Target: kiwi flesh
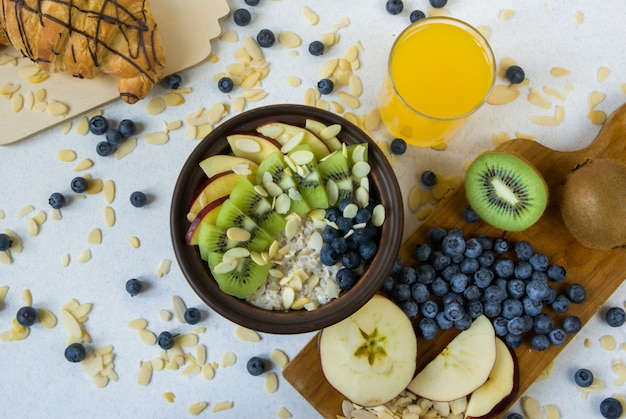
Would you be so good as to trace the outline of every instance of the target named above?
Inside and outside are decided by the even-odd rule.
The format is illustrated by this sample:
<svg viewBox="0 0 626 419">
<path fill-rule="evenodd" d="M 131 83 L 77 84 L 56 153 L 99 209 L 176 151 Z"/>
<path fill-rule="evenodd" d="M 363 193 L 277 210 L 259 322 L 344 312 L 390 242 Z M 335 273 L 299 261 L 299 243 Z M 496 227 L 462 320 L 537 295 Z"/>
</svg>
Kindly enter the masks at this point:
<svg viewBox="0 0 626 419">
<path fill-rule="evenodd" d="M 335 204 L 347 198 L 353 198 L 354 194 L 351 166 L 347 155 L 341 150 L 336 150 L 318 162 L 318 168 L 323 181 L 328 186 L 329 181 L 333 181 L 336 185 L 338 189 L 338 194 L 336 202 L 331 202 L 331 204 Z M 329 199 L 331 194 L 329 192 Z"/>
<path fill-rule="evenodd" d="M 223 254 L 216 252 L 210 252 L 208 255 L 208 264 L 214 278 L 221 290 L 225 293 L 241 299 L 249 298 L 265 281 L 272 264 L 259 265 L 253 261 L 250 257 L 246 257 L 239 259 L 236 267 L 233 271 L 226 273 L 214 273 L 214 267 L 223 261 Z"/>
<path fill-rule="evenodd" d="M 232 248 L 236 247 L 240 247 L 257 252 L 262 252 L 268 249 L 271 243 L 259 236 L 251 236 L 247 241 L 241 241 L 231 240 L 227 234 L 227 230 L 208 223 L 202 223 L 199 227 L 198 245 L 201 257 L 205 260 L 210 252 L 216 252 L 223 253 Z"/>
<path fill-rule="evenodd" d="M 310 207 L 300 193 L 294 194 L 293 191 L 299 191 L 293 175 L 284 160 L 284 156 L 282 152 L 278 151 L 271 154 L 262 161 L 257 172 L 256 178 L 259 185 L 265 185 L 264 181 L 265 173 L 270 173 L 272 177 L 272 181 L 278 185 L 285 193 L 289 194 L 291 201 L 289 212 L 294 212 L 298 214 L 305 214 L 310 211 Z"/>
<path fill-rule="evenodd" d="M 258 238 L 268 243 L 268 247 L 274 240 L 273 236 L 259 226 L 256 222 L 237 207 L 234 204 L 229 198 L 223 203 L 215 223 L 216 226 L 225 230 L 231 227 L 239 227 L 251 233 L 252 239 Z"/>
<path fill-rule="evenodd" d="M 234 205 L 256 222 L 259 226 L 270 234 L 274 236 L 284 231 L 285 225 L 285 221 L 284 217 L 276 212 L 272 206 L 272 202 L 257 192 L 253 184 L 247 178 L 243 178 L 235 185 L 230 194 L 229 198 Z"/>
<path fill-rule="evenodd" d="M 548 199 L 548 188 L 542 176 L 532 164 L 524 159 L 509 153 L 501 152 L 487 152 L 478 156 L 472 163 L 468 169 L 465 178 L 466 193 L 469 204 L 482 220 L 495 227 L 508 231 L 521 231 L 533 225 L 542 215 L 547 205 Z"/>
<path fill-rule="evenodd" d="M 622 247 L 626 247 L 626 165 L 618 161 L 610 159 L 593 159 L 585 162 L 577 167 L 564 181 L 560 203 L 561 216 L 567 228 L 580 243 L 587 247 L 597 249 L 608 249 Z"/>
<path fill-rule="evenodd" d="M 325 187 L 322 181 L 321 175 L 319 171 L 317 161 L 314 159 L 305 165 L 306 169 L 304 175 L 298 174 L 297 172 L 293 174 L 295 180 L 300 194 L 311 208 L 327 209 L 329 205 L 328 198 Z M 307 143 L 293 148 L 289 153 L 289 156 L 300 150 L 314 151 Z"/>
</svg>

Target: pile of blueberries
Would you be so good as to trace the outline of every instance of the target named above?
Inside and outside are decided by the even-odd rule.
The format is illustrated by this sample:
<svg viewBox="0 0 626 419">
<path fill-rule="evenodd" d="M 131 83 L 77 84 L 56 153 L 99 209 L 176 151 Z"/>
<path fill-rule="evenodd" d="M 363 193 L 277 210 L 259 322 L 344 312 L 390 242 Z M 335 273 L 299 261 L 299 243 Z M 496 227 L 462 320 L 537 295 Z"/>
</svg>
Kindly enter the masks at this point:
<svg viewBox="0 0 626 419">
<path fill-rule="evenodd" d="M 359 208 L 354 217 L 344 216 L 344 211 L 349 204 L 358 205 L 357 200 L 351 199 L 344 199 L 335 207 L 328 208 L 325 215 L 326 219 L 333 224 L 326 227 L 322 233 L 324 244 L 320 252 L 320 261 L 327 266 L 333 266 L 341 261 L 343 267 L 336 273 L 336 280 L 340 290 L 346 290 L 352 287 L 358 279 L 358 270 L 362 267 L 363 263 L 372 260 L 376 254 L 378 249 L 377 241 L 379 236 L 378 228 L 371 223 L 373 207 L 373 203 L 364 208 Z"/>
<path fill-rule="evenodd" d="M 579 284 L 572 283 L 566 286 L 563 294 L 559 294 L 553 285 L 565 281 L 566 271 L 562 266 L 550 263 L 546 255 L 535 251 L 529 242 L 522 240 L 514 244 L 503 238 L 492 238 L 485 235 L 467 238 L 461 229 L 454 228 L 447 231 L 441 227 L 431 227 L 428 232 L 428 242 L 417 245 L 414 255 L 418 262 L 415 267 L 405 265 L 399 256 L 390 275 L 383 284 L 382 291 L 388 294 L 410 318 L 416 320 L 420 334 L 426 339 L 433 339 L 440 330 L 454 328 L 464 330 L 470 327 L 472 320 L 483 314 L 490 318 L 497 336 L 501 337 L 509 347 L 516 348 L 522 343 L 523 337 L 533 332 L 530 344 L 536 350 L 545 350 L 552 345 L 561 345 L 567 340 L 567 334 L 577 333 L 583 327 L 579 317 L 566 314 L 571 304 L 580 304 L 586 300 L 586 290 Z M 563 318 L 560 325 L 556 325 L 556 314 Z"/>
</svg>

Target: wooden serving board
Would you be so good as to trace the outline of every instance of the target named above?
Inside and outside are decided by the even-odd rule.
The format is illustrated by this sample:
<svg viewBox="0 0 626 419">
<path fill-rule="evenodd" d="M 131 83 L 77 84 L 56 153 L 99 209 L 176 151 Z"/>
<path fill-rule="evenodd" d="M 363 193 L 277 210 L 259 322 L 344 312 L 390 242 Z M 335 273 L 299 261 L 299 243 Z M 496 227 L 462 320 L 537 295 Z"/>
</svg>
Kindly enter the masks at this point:
<svg viewBox="0 0 626 419">
<path fill-rule="evenodd" d="M 546 254 L 551 262 L 563 265 L 567 272 L 565 282 L 554 285 L 558 292 L 570 283 L 582 283 L 587 291 L 587 300 L 581 304 L 572 304 L 568 313 L 579 316 L 584 324 L 588 321 L 626 278 L 626 249 L 594 250 L 583 247 L 568 232 L 560 216 L 558 205 L 561 182 L 576 165 L 588 158 L 612 158 L 626 163 L 626 103 L 610 116 L 592 144 L 581 150 L 573 152 L 560 152 L 552 150 L 532 141 L 517 139 L 502 144 L 496 150 L 514 153 L 531 161 L 544 176 L 550 190 L 550 203 L 545 213 L 537 223 L 523 232 L 511 233 L 496 229 L 483 223 L 469 224 L 463 221 L 461 211 L 467 204 L 464 186 L 460 186 L 440 202 L 434 212 L 401 247 L 400 253 L 405 262 L 415 260 L 412 255 L 416 245 L 427 241 L 427 230 L 433 226 L 441 226 L 447 229 L 459 227 L 470 237 L 483 233 L 495 237 L 503 236 L 512 241 L 527 240 L 538 250 Z M 286 380 L 325 417 L 332 418 L 341 413 L 341 404 L 344 399 L 324 378 L 319 360 L 316 335 L 301 351 L 282 372 Z M 544 352 L 533 351 L 527 341 L 515 350 L 518 359 L 520 375 L 518 397 L 522 395 L 565 346 L 552 346 Z M 458 332 L 450 330 L 441 333 L 432 341 L 418 340 L 417 371 L 421 369 L 447 346 L 450 341 Z"/>
<path fill-rule="evenodd" d="M 18 112 L 12 112 L 9 100 L 0 99 L 0 126 L 4 127 L 0 140 L 0 145 L 7 145 L 23 139 L 119 98 L 116 78 L 106 75 L 101 75 L 91 80 L 77 79 L 66 73 L 55 73 L 42 83 L 32 85 L 17 74 L 20 66 L 33 64 L 29 59 L 19 58 L 18 66 L 4 65 L 0 66 L 0 85 L 9 82 L 22 85 L 18 93 L 23 95 L 29 91 L 34 92 L 41 88 L 45 89 L 47 100 L 52 99 L 69 105 L 71 111 L 63 119 L 45 113 L 24 109 Z M 152 0 L 150 4 L 166 54 L 165 75 L 176 73 L 199 63 L 208 57 L 211 51 L 211 40 L 219 36 L 221 31 L 219 20 L 230 12 L 227 0 Z M 20 53 L 10 47 L 4 47 L 0 52 L 18 57 Z M 136 106 L 146 106 L 139 102 Z"/>
</svg>

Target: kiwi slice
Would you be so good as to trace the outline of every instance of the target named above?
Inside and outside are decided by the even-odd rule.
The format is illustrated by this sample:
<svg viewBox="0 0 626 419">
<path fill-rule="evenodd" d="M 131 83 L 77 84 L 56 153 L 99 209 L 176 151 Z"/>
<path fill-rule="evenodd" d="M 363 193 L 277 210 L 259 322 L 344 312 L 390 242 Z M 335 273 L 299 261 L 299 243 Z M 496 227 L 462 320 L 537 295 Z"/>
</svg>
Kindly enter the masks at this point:
<svg viewBox="0 0 626 419">
<path fill-rule="evenodd" d="M 217 217 L 215 225 L 225 230 L 231 227 L 238 227 L 242 228 L 250 233 L 253 239 L 258 238 L 268 243 L 268 247 L 274 240 L 273 236 L 263 229 L 251 218 L 239 209 L 230 199 L 225 200 Z"/>
<path fill-rule="evenodd" d="M 280 187 L 282 191 L 288 194 L 291 200 L 291 205 L 288 212 L 294 212 L 298 214 L 307 214 L 311 209 L 299 192 L 293 175 L 291 171 L 284 161 L 284 156 L 282 152 L 274 152 L 264 159 L 259 166 L 256 177 L 258 185 L 264 185 L 264 181 L 265 173 L 270 173 L 272 177 L 272 181 Z"/>
<path fill-rule="evenodd" d="M 209 252 L 216 252 L 223 253 L 232 248 L 236 247 L 240 247 L 257 252 L 262 252 L 269 248 L 271 242 L 259 236 L 255 236 L 251 234 L 249 239 L 242 241 L 233 240 L 228 237 L 227 229 L 221 228 L 208 223 L 201 223 L 199 227 L 198 247 L 203 260 L 207 260 Z"/>
<path fill-rule="evenodd" d="M 351 167 L 347 155 L 341 150 L 337 150 L 321 160 L 318 164 L 318 169 L 323 181 L 326 185 L 330 204 L 335 204 L 346 198 L 353 198 L 354 194 Z M 337 187 L 337 191 L 331 191 L 329 184 L 329 180 Z"/>
<path fill-rule="evenodd" d="M 214 273 L 214 267 L 223 261 L 223 254 L 211 251 L 208 255 L 208 264 L 213 276 L 221 290 L 225 293 L 241 299 L 249 298 L 265 281 L 272 264 L 259 265 L 253 261 L 250 257 L 245 257 L 238 260 L 236 268 L 228 273 Z"/>
<path fill-rule="evenodd" d="M 276 212 L 272 206 L 272 203 L 265 197 L 255 190 L 255 186 L 246 178 L 243 178 L 235 185 L 230 194 L 229 198 L 234 205 L 258 224 L 263 229 L 273 236 L 274 236 L 284 231 L 285 225 L 285 221 L 284 217 Z"/>
<path fill-rule="evenodd" d="M 487 152 L 478 156 L 472 163 L 468 169 L 465 178 L 466 193 L 470 205 L 481 219 L 495 227 L 510 231 L 521 231 L 533 225 L 542 215 L 547 205 L 548 195 L 547 185 L 541 175 L 532 164 L 525 160 L 512 154 L 501 152 Z"/>
<path fill-rule="evenodd" d="M 304 165 L 304 173 L 300 174 L 296 172 L 293 176 L 296 182 L 300 194 L 311 208 L 319 208 L 323 209 L 328 208 L 329 204 L 328 197 L 318 167 L 317 161 L 314 159 Z M 306 150 L 312 153 L 313 149 L 309 145 L 305 144 L 305 145 L 296 146 L 290 151 L 289 156 L 301 150 Z"/>
</svg>

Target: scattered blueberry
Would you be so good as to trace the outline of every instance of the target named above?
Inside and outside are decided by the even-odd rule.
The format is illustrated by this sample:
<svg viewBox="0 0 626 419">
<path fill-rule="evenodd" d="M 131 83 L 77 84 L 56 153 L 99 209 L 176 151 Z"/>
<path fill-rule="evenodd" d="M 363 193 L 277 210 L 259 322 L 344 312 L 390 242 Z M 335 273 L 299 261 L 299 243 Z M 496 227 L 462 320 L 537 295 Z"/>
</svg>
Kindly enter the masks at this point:
<svg viewBox="0 0 626 419">
<path fill-rule="evenodd" d="M 579 304 L 586 300 L 586 292 L 584 288 L 579 284 L 572 284 L 567 287 L 565 291 L 565 295 L 574 303 Z"/>
<path fill-rule="evenodd" d="M 333 91 L 334 87 L 334 83 L 330 79 L 324 78 L 326 79 L 321 79 L 317 84 L 318 89 L 321 94 L 329 94 Z"/>
<path fill-rule="evenodd" d="M 168 350 L 172 348 L 174 344 L 174 337 L 171 333 L 167 331 L 163 331 L 158 335 L 157 342 L 159 346 L 160 347 L 165 350 Z"/>
<path fill-rule="evenodd" d="M 259 4 L 260 0 L 244 0 L 245 4 L 247 4 L 249 6 L 257 6 Z"/>
<path fill-rule="evenodd" d="M 309 44 L 308 49 L 309 53 L 314 56 L 318 56 L 323 55 L 325 48 L 324 44 L 320 41 L 315 40 L 317 41 L 313 41 Z"/>
<path fill-rule="evenodd" d="M 443 8 L 447 4 L 447 0 L 429 0 L 430 3 L 432 7 L 437 8 Z"/>
<path fill-rule="evenodd" d="M 130 194 L 130 201 L 133 206 L 139 208 L 144 206 L 147 202 L 147 197 L 143 192 L 139 191 L 136 191 Z"/>
<path fill-rule="evenodd" d="M 62 208 L 65 204 L 65 198 L 63 194 L 56 192 L 51 194 L 48 201 L 50 206 L 55 209 L 59 209 Z"/>
<path fill-rule="evenodd" d="M 532 337 L 531 342 L 531 347 L 534 349 L 538 351 L 543 351 L 549 348 L 551 343 L 549 337 L 546 335 L 536 335 Z"/>
<path fill-rule="evenodd" d="M 576 333 L 580 331 L 582 327 L 582 322 L 580 318 L 576 316 L 572 315 L 568 315 L 563 321 L 563 329 L 568 333 L 572 334 Z"/>
<path fill-rule="evenodd" d="M 539 253 L 535 253 L 530 257 L 529 262 L 532 266 L 534 270 L 540 272 L 546 272 L 549 266 L 549 262 L 547 256 L 543 254 Z"/>
<path fill-rule="evenodd" d="M 417 283 L 410 287 L 410 292 L 409 297 L 418 303 L 423 303 L 429 300 L 430 293 L 429 289 L 427 285 L 422 283 Z"/>
<path fill-rule="evenodd" d="M 182 82 L 182 77 L 178 74 L 172 74 L 165 77 L 164 82 L 167 87 L 174 90 L 178 89 L 181 86 Z"/>
<path fill-rule="evenodd" d="M 574 380 L 576 384 L 580 387 L 589 387 L 593 383 L 594 377 L 593 373 L 589 369 L 581 368 L 576 371 L 574 375 Z"/>
<path fill-rule="evenodd" d="M 8 235 L 4 233 L 0 233 L 0 251 L 4 251 L 9 250 L 12 245 L 12 241 L 9 235 Z"/>
<path fill-rule="evenodd" d="M 412 297 L 412 290 L 410 286 L 406 284 L 400 283 L 395 283 L 391 291 L 391 294 L 394 300 L 399 302 L 407 300 Z M 414 298 L 414 300 L 418 300 Z"/>
<path fill-rule="evenodd" d="M 16 316 L 16 320 L 20 325 L 28 327 L 33 325 L 37 321 L 38 317 L 37 310 L 30 306 L 24 306 L 19 309 Z"/>
<path fill-rule="evenodd" d="M 411 23 L 413 23 L 421 19 L 425 18 L 425 15 L 423 11 L 419 10 L 413 10 L 410 14 L 409 18 Z"/>
<path fill-rule="evenodd" d="M 132 136 L 136 133 L 137 130 L 136 125 L 133 120 L 128 119 L 124 119 L 118 124 L 118 129 L 124 138 L 128 138 Z"/>
<path fill-rule="evenodd" d="M 533 270 L 532 265 L 528 262 L 523 260 L 518 262 L 515 266 L 514 272 L 513 274 L 514 278 L 519 279 L 526 280 L 532 278 Z"/>
<path fill-rule="evenodd" d="M 456 329 L 461 331 L 466 330 L 471 326 L 472 320 L 468 313 L 465 313 L 461 318 L 455 321 L 454 322 L 454 326 Z"/>
<path fill-rule="evenodd" d="M 456 235 L 452 235 L 448 234 L 443 240 L 442 245 L 442 249 L 445 254 L 451 257 L 463 255 L 466 248 L 466 244 L 464 239 L 460 236 Z"/>
<path fill-rule="evenodd" d="M 558 283 L 563 281 L 564 280 L 566 276 L 566 272 L 563 266 L 559 265 L 552 265 L 548 268 L 547 273 L 547 275 L 549 279 L 553 281 Z"/>
<path fill-rule="evenodd" d="M 570 302 L 568 298 L 564 295 L 558 295 L 554 300 L 551 305 L 552 309 L 557 313 L 566 313 L 568 310 L 570 306 Z"/>
<path fill-rule="evenodd" d="M 623 407 L 621 403 L 618 399 L 612 397 L 608 397 L 603 400 L 600 405 L 600 412 L 603 417 L 609 419 L 616 419 L 621 417 L 623 412 Z"/>
<path fill-rule="evenodd" d="M 76 363 L 81 361 L 85 358 L 86 354 L 86 349 L 81 343 L 75 342 L 66 347 L 64 354 L 65 358 L 70 362 Z"/>
<path fill-rule="evenodd" d="M 515 244 L 514 248 L 514 252 L 517 258 L 522 261 L 526 261 L 530 259 L 534 252 L 533 246 L 527 241 L 521 240 Z"/>
<path fill-rule="evenodd" d="M 419 325 L 419 330 L 423 338 L 427 340 L 433 339 L 437 335 L 439 327 L 437 323 L 434 319 L 424 317 L 420 320 Z"/>
<path fill-rule="evenodd" d="M 112 145 L 113 146 L 117 146 L 121 144 L 123 142 L 124 138 L 119 130 L 115 128 L 110 128 L 106 131 L 105 138 L 106 136 L 106 141 Z"/>
<path fill-rule="evenodd" d="M 475 223 L 479 221 L 480 221 L 480 217 L 478 215 L 470 206 L 466 206 L 463 210 L 462 212 L 462 216 L 465 221 L 469 223 Z"/>
<path fill-rule="evenodd" d="M 404 5 L 402 0 L 387 0 L 385 7 L 387 12 L 392 15 L 397 15 L 401 13 L 403 9 Z"/>
<path fill-rule="evenodd" d="M 246 365 L 246 368 L 249 373 L 254 376 L 258 376 L 262 374 L 265 370 L 264 360 L 259 357 L 255 356 L 249 359 Z"/>
<path fill-rule="evenodd" d="M 96 149 L 97 154 L 103 157 L 109 156 L 109 155 L 113 154 L 114 150 L 114 148 L 111 144 L 106 141 L 102 141 L 97 144 Z"/>
<path fill-rule="evenodd" d="M 381 291 L 389 293 L 392 289 L 395 282 L 395 280 L 392 276 L 388 276 L 383 283 L 381 287 Z"/>
<path fill-rule="evenodd" d="M 523 419 L 523 416 L 521 414 L 514 412 L 508 414 L 505 419 Z"/>
<path fill-rule="evenodd" d="M 391 141 L 390 145 L 390 149 L 392 153 L 397 155 L 401 155 L 405 153 L 407 149 L 407 145 L 406 141 L 400 138 L 396 138 Z"/>
<path fill-rule="evenodd" d="M 72 190 L 73 191 L 77 193 L 82 193 L 86 191 L 88 185 L 88 181 L 83 177 L 76 177 L 74 178 L 73 178 L 70 185 Z"/>
<path fill-rule="evenodd" d="M 247 26 L 251 21 L 251 15 L 249 11 L 247 9 L 239 8 L 234 11 L 233 16 L 234 23 L 239 26 Z"/>
<path fill-rule="evenodd" d="M 443 239 L 447 234 L 446 230 L 441 227 L 437 226 L 436 226 L 429 228 L 429 229 L 427 233 L 428 235 L 428 239 L 430 243 L 433 247 L 438 247 L 442 244 Z"/>
<path fill-rule="evenodd" d="M 424 171 L 423 171 L 420 177 L 421 182 L 424 186 L 429 187 L 433 186 L 437 183 L 437 178 L 436 174 L 432 171 L 428 170 Z"/>
<path fill-rule="evenodd" d="M 132 279 L 127 280 L 125 287 L 127 292 L 133 297 L 140 293 L 142 290 L 142 282 L 137 279 L 134 278 Z"/>
<path fill-rule="evenodd" d="M 607 310 L 605 315 L 605 319 L 608 325 L 612 327 L 620 327 L 625 323 L 626 319 L 626 312 L 622 308 L 618 307 L 612 307 Z"/>
<path fill-rule="evenodd" d="M 257 42 L 261 47 L 266 48 L 272 47 L 274 44 L 276 39 L 274 34 L 271 30 L 267 29 L 262 29 L 257 35 L 256 40 L 257 38 Z"/>
<path fill-rule="evenodd" d="M 89 130 L 92 134 L 97 135 L 101 135 L 105 133 L 109 128 L 109 124 L 108 119 L 101 115 L 97 115 L 89 119 Z"/>
<path fill-rule="evenodd" d="M 565 343 L 566 339 L 566 334 L 564 330 L 560 328 L 554 328 L 549 332 L 548 336 L 550 340 L 553 345 L 561 345 Z"/>
<path fill-rule="evenodd" d="M 534 317 L 533 326 L 535 333 L 543 335 L 547 335 L 553 328 L 554 324 L 553 325 L 553 320 L 551 316 L 545 313 L 540 313 Z"/>
<path fill-rule="evenodd" d="M 416 316 L 419 312 L 419 308 L 418 304 L 414 301 L 409 299 L 409 300 L 402 301 L 399 306 L 402 311 L 408 316 L 406 317 L 412 318 Z"/>
<path fill-rule="evenodd" d="M 188 324 L 193 325 L 197 324 L 201 319 L 201 311 L 195 307 L 191 307 L 186 309 L 184 313 L 184 319 Z"/>
<path fill-rule="evenodd" d="M 414 255 L 418 261 L 423 262 L 424 262 L 428 261 L 430 257 L 432 252 L 432 248 L 429 244 L 423 243 L 424 244 L 419 244 L 416 248 L 414 252 Z"/>
<path fill-rule="evenodd" d="M 421 305 L 421 307 L 420 311 L 423 317 L 434 319 L 438 313 L 439 311 L 439 307 L 437 303 L 433 300 L 428 300 Z"/>
<path fill-rule="evenodd" d="M 505 73 L 506 77 L 510 82 L 514 84 L 518 84 L 523 82 L 525 78 L 525 74 L 523 69 L 519 66 L 515 65 L 512 65 L 507 68 Z"/>
<path fill-rule="evenodd" d="M 510 243 L 505 239 L 501 238 L 497 238 L 494 242 L 493 250 L 498 254 L 502 255 L 507 253 L 509 251 L 510 247 Z"/>
<path fill-rule="evenodd" d="M 234 83 L 232 79 L 228 77 L 223 77 L 219 79 L 217 84 L 218 90 L 222 92 L 223 93 L 228 93 L 232 91 L 234 86 Z"/>
<path fill-rule="evenodd" d="M 452 301 L 445 305 L 443 310 L 445 315 L 447 319 L 454 322 L 460 320 L 464 316 L 465 312 L 462 304 L 457 301 Z"/>
</svg>

